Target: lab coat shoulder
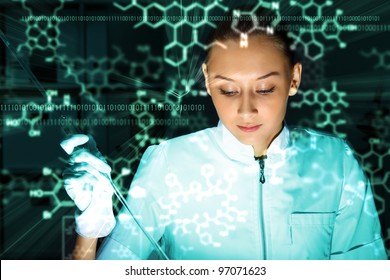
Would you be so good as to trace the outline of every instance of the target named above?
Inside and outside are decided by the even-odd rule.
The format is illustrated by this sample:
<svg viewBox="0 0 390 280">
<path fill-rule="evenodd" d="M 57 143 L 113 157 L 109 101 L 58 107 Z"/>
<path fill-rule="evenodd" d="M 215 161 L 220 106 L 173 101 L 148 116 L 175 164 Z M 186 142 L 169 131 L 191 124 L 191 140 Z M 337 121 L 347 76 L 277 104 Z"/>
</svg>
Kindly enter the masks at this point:
<svg viewBox="0 0 390 280">
<path fill-rule="evenodd" d="M 127 203 L 133 214 L 137 219 L 149 233 L 154 240 L 161 240 L 162 245 L 165 241 L 164 233 L 165 228 L 170 221 L 166 219 L 166 209 L 162 209 L 161 199 L 168 198 L 169 186 L 175 178 L 178 169 L 182 170 L 187 169 L 191 170 L 194 160 L 202 160 L 202 150 L 210 148 L 210 144 L 213 128 L 173 138 L 156 145 L 152 145 L 147 148 L 141 158 L 140 162 L 129 189 L 127 197 Z M 124 206 L 117 216 L 117 225 L 109 236 L 106 237 L 101 246 L 97 255 L 99 259 L 145 259 L 149 258 L 155 248 L 142 232 L 137 224 Z M 190 157 L 192 159 L 190 167 L 188 164 Z"/>
<path fill-rule="evenodd" d="M 286 150 L 287 150 L 289 166 L 296 163 L 298 169 L 303 169 L 300 173 L 304 174 L 304 179 L 309 177 L 315 181 L 317 177 L 324 177 L 332 185 L 332 189 L 337 192 L 341 192 L 342 179 L 344 178 L 344 166 L 345 156 L 350 150 L 344 139 L 338 137 L 332 134 L 311 129 L 294 127 L 289 130 L 289 143 Z M 324 186 L 324 182 L 318 184 L 318 186 Z M 353 160 L 353 156 L 347 159 L 349 160 Z"/>
<path fill-rule="evenodd" d="M 336 178 L 324 194 L 326 194 L 336 200 L 336 206 L 334 210 L 335 217 L 333 225 L 330 259 L 387 259 L 387 257 L 381 233 L 381 229 L 372 189 L 369 181 L 360 163 L 356 153 L 347 140 L 328 133 L 304 128 L 290 128 L 290 147 L 302 165 L 307 169 L 309 165 L 317 165 L 323 172 L 329 174 L 324 178 Z M 332 196 L 329 192 L 333 192 Z"/>
<path fill-rule="evenodd" d="M 174 173 L 176 174 L 187 173 L 185 168 L 195 168 L 209 162 L 214 162 L 219 159 L 215 158 L 224 154 L 218 142 L 216 134 L 217 128 L 213 127 L 173 138 L 163 142 L 158 145 L 149 147 L 146 151 L 148 158 L 155 158 L 161 166 L 160 171 L 166 174 Z"/>
<path fill-rule="evenodd" d="M 179 156 L 179 157 L 183 157 L 185 153 L 190 156 L 198 155 L 197 156 L 202 158 L 203 153 L 207 153 L 211 149 L 216 146 L 217 142 L 215 136 L 217 129 L 216 127 L 212 127 L 173 138 L 161 143 L 159 149 L 163 150 L 165 154 L 169 154 L 169 156 L 175 159 Z"/>
<path fill-rule="evenodd" d="M 140 163 L 134 178 L 136 180 L 147 175 L 149 177 L 149 181 L 156 185 L 156 178 L 163 180 L 162 176 L 166 175 L 174 165 L 184 165 L 188 159 L 194 160 L 197 158 L 202 158 L 215 142 L 212 137 L 214 128 L 206 129 L 180 136 L 164 141 L 157 145 L 150 145 L 145 151 L 140 161 Z M 153 174 L 153 179 L 149 176 Z M 148 186 L 154 188 L 157 186 Z"/>
<path fill-rule="evenodd" d="M 296 149 L 305 150 L 309 149 L 314 150 L 321 153 L 327 154 L 331 153 L 337 155 L 337 157 L 332 155 L 334 159 L 340 158 L 339 156 L 343 153 L 346 148 L 346 144 L 345 140 L 333 134 L 321 131 L 310 129 L 309 128 L 291 127 L 289 131 L 290 144 Z"/>
<path fill-rule="evenodd" d="M 161 170 L 164 165 L 165 157 L 163 150 L 159 145 L 154 145 L 147 148 L 142 157 L 126 197 L 126 202 L 128 209 L 123 206 L 117 216 L 117 223 L 111 234 L 104 239 L 97 253 L 97 259 L 147 259 L 155 248 L 147 236 L 142 231 L 138 223 L 142 225 L 141 227 L 147 231 L 153 240 L 159 240 L 163 234 L 164 229 L 159 218 L 160 208 L 157 202 L 158 198 L 164 195 L 165 191 L 164 184 L 164 179 Z"/>
<path fill-rule="evenodd" d="M 343 187 L 336 218 L 332 243 L 332 259 L 387 259 L 387 255 L 384 246 L 379 218 L 374 199 L 374 194 L 369 179 L 366 175 L 361 165 L 353 148 L 345 140 L 344 144 L 343 163 Z"/>
<path fill-rule="evenodd" d="M 337 166 L 335 171 L 342 178 L 342 182 L 338 209 L 337 210 L 332 237 L 331 252 L 331 259 L 387 259 L 387 257 L 381 232 L 381 228 L 370 182 L 365 173 L 360 163 L 356 153 L 346 139 L 342 139 L 329 134 L 312 130 L 306 130 L 311 143 L 317 142 L 317 148 L 324 151 L 328 154 L 328 160 L 326 164 L 331 169 Z"/>
</svg>

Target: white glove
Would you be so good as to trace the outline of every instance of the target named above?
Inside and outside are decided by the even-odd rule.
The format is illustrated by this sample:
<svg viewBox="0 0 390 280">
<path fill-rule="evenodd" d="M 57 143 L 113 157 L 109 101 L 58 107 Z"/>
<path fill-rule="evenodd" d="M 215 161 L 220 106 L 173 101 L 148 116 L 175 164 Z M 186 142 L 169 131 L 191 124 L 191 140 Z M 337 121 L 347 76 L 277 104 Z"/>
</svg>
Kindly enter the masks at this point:
<svg viewBox="0 0 390 280">
<path fill-rule="evenodd" d="M 116 222 L 113 212 L 112 200 L 113 188 L 110 182 L 110 175 L 111 169 L 104 158 L 98 150 L 94 139 L 90 136 L 79 134 L 75 134 L 60 143 L 61 147 L 70 155 L 69 163 L 69 167 L 65 169 L 63 173 L 64 181 L 64 187 L 67 193 L 74 202 L 78 209 L 75 214 L 76 228 L 76 232 L 81 236 L 89 238 L 97 238 L 106 236 L 111 232 L 114 227 Z"/>
</svg>

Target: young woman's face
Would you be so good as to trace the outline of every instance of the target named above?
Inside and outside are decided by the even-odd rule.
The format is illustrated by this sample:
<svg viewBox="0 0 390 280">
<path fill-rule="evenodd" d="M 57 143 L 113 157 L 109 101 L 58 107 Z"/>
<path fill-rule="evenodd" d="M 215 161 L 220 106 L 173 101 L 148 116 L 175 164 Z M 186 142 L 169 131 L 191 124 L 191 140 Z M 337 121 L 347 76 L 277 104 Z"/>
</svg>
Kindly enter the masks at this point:
<svg viewBox="0 0 390 280">
<path fill-rule="evenodd" d="M 203 72 L 205 76 L 207 90 L 211 97 L 219 118 L 228 130 L 242 143 L 253 146 L 256 157 L 265 154 L 268 146 L 281 130 L 286 111 L 288 97 L 296 94 L 300 82 L 301 64 L 296 64 L 292 70 L 286 57 L 273 41 L 262 36 L 249 36 L 247 48 L 240 47 L 240 41 L 230 40 L 222 42 L 226 48 L 215 45 L 211 49 L 207 65 L 203 64 Z"/>
</svg>

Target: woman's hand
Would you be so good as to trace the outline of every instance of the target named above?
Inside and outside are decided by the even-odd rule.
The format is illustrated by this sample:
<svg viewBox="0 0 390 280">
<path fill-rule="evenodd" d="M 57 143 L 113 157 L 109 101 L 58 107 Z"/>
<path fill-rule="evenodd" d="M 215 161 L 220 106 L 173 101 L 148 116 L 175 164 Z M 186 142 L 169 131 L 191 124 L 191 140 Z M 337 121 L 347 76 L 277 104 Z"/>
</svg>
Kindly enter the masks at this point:
<svg viewBox="0 0 390 280">
<path fill-rule="evenodd" d="M 63 171 L 64 187 L 67 193 L 74 202 L 78 209 L 75 214 L 76 228 L 76 232 L 81 236 L 87 238 L 97 238 L 106 236 L 111 232 L 115 225 L 115 218 L 113 212 L 112 202 L 113 188 L 110 182 L 110 175 L 111 169 L 104 158 L 98 150 L 94 139 L 90 136 L 80 134 L 76 134 L 61 142 L 60 146 L 70 155 L 69 166 Z"/>
</svg>

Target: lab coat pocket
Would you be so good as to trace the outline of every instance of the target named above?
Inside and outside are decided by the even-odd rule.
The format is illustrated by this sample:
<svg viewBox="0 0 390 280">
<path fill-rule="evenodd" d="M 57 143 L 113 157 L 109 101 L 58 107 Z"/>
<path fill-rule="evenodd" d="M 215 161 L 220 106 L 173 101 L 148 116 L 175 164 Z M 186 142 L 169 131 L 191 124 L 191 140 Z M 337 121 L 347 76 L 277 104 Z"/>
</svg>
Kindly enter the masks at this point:
<svg viewBox="0 0 390 280">
<path fill-rule="evenodd" d="M 325 259 L 329 258 L 333 231 L 336 213 L 334 212 L 293 212 L 290 216 L 290 237 L 294 253 L 296 259 Z"/>
</svg>

